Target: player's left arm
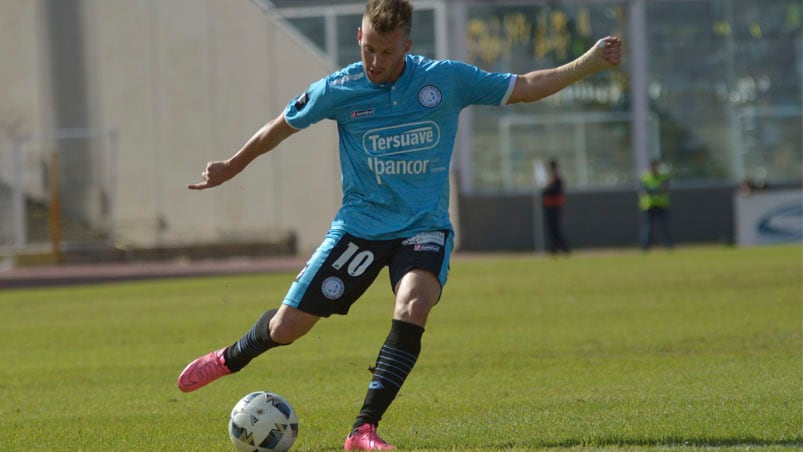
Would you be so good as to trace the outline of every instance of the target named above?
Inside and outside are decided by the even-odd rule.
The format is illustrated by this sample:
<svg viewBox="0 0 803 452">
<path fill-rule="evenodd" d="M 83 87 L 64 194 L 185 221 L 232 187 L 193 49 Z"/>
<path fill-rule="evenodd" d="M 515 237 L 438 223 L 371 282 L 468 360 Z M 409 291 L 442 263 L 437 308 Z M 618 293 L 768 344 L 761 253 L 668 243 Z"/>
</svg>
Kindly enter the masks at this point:
<svg viewBox="0 0 803 452">
<path fill-rule="evenodd" d="M 619 37 L 608 36 L 599 40 L 592 48 L 576 59 L 559 67 L 534 71 L 518 76 L 508 103 L 527 102 L 532 102 L 542 99 L 559 91 L 579 80 L 593 74 L 619 65 L 621 61 L 621 51 L 622 43 Z"/>
</svg>

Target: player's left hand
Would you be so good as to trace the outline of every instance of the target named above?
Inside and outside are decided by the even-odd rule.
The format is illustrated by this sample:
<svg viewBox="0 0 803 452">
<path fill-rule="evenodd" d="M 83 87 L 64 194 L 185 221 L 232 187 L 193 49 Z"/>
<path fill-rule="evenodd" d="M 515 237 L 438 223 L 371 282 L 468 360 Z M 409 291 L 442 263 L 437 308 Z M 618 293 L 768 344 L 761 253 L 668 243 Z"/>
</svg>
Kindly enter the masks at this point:
<svg viewBox="0 0 803 452">
<path fill-rule="evenodd" d="M 622 40 L 618 37 L 608 36 L 599 40 L 595 45 L 602 50 L 602 57 L 607 64 L 614 66 L 618 66 L 621 62 Z"/>
</svg>

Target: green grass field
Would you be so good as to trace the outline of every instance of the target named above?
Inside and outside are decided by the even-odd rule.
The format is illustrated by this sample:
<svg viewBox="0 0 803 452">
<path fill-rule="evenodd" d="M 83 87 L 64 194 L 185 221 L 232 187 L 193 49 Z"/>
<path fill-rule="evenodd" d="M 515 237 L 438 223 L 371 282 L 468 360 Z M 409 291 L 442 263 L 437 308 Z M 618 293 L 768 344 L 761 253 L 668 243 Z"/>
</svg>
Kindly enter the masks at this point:
<svg viewBox="0 0 803 452">
<path fill-rule="evenodd" d="M 455 258 L 443 299 L 431 315 L 419 363 L 380 427 L 380 435 L 403 450 L 527 451 L 541 449 L 667 450 L 672 449 L 796 449 L 803 446 L 802 257 L 800 245 L 743 249 L 710 247 L 644 254 L 634 251 L 578 254 L 560 259 L 525 255 Z M 371 374 L 367 371 L 388 331 L 393 306 L 385 273 L 346 316 L 324 320 L 294 345 L 271 351 L 240 372 L 193 393 L 183 394 L 175 386 L 176 375 L 194 357 L 236 340 L 265 309 L 278 305 L 294 274 L 165 280 L 57 288 L 6 290 L 0 292 L 0 450 L 230 451 L 226 427 L 229 412 L 241 395 L 264 388 L 289 398 L 300 418 L 300 432 L 294 451 L 342 450 L 343 440 L 360 405 Z"/>
</svg>

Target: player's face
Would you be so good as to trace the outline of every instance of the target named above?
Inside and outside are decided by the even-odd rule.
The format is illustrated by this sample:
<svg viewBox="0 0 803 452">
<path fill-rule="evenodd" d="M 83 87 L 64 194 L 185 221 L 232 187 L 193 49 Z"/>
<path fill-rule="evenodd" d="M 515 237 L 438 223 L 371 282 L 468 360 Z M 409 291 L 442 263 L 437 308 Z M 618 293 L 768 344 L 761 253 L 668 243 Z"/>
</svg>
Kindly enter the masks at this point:
<svg viewBox="0 0 803 452">
<path fill-rule="evenodd" d="M 391 83 L 397 80 L 404 68 L 405 55 L 410 50 L 411 42 L 404 31 L 400 29 L 387 33 L 376 32 L 368 21 L 363 20 L 362 27 L 358 29 L 358 40 L 361 50 L 361 56 L 366 75 L 372 83 Z"/>
</svg>

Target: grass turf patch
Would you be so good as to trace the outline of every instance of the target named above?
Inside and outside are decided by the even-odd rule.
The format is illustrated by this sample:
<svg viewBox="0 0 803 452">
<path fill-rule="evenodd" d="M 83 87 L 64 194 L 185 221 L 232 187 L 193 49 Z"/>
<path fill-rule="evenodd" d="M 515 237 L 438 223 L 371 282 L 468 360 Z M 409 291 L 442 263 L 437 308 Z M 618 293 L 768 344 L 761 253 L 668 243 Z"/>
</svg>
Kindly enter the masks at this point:
<svg viewBox="0 0 803 452">
<path fill-rule="evenodd" d="M 419 362 L 379 428 L 383 438 L 405 450 L 664 449 L 716 448 L 731 449 L 795 449 L 803 444 L 801 374 L 801 251 L 799 246 L 747 248 L 683 248 L 670 252 L 577 254 L 565 260 L 523 255 L 452 260 L 452 271 L 441 302 L 431 314 Z M 197 356 L 235 341 L 263 311 L 279 304 L 294 275 L 232 276 L 106 284 L 91 286 L 0 291 L 0 359 L 0 450 L 231 450 L 226 430 L 229 411 L 240 397 L 259 388 L 283 394 L 297 409 L 301 430 L 294 451 L 342 450 L 343 439 L 361 404 L 370 375 L 368 371 L 389 328 L 393 305 L 385 272 L 346 317 L 326 318 L 296 344 L 271 351 L 240 372 L 189 395 L 176 390 L 175 379 L 185 364 Z"/>
</svg>

